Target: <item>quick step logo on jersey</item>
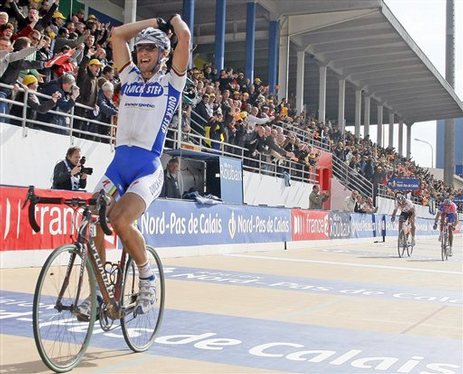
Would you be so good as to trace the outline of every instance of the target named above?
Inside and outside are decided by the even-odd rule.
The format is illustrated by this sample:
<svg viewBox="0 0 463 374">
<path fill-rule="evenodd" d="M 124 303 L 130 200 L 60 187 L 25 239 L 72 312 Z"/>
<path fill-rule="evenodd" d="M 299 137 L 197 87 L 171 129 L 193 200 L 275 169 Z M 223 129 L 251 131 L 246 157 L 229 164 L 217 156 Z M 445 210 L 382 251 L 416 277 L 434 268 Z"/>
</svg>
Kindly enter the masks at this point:
<svg viewBox="0 0 463 374">
<path fill-rule="evenodd" d="M 158 82 L 152 83 L 148 83 L 134 82 L 129 84 L 124 84 L 122 88 L 122 95 L 134 97 L 157 97 L 163 95 L 164 89 Z"/>
</svg>

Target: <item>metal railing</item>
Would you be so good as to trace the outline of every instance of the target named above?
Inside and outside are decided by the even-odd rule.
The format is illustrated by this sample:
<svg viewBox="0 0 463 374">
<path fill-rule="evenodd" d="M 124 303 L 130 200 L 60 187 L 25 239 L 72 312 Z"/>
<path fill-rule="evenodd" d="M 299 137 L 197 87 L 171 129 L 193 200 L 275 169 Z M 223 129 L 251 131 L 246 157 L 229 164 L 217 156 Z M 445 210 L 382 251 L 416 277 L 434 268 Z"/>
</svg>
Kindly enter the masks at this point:
<svg viewBox="0 0 463 374">
<path fill-rule="evenodd" d="M 37 127 L 46 131 L 58 133 L 66 132 L 71 138 L 71 145 L 73 142 L 73 137 L 79 137 L 86 136 L 98 141 L 109 143 L 112 149 L 114 149 L 116 125 L 110 124 L 96 120 L 74 115 L 75 107 L 93 111 L 93 108 L 76 102 L 69 113 L 52 110 L 47 111 L 46 113 L 54 114 L 65 118 L 65 122 L 67 126 L 31 119 L 27 117 L 27 103 L 30 94 L 34 94 L 40 99 L 51 99 L 51 97 L 38 92 L 20 88 L 19 91 L 24 93 L 24 97 L 22 101 L 11 100 L 0 97 L 0 102 L 5 102 L 9 104 L 10 110 L 14 106 L 22 107 L 22 117 L 9 114 L 0 114 L 0 123 L 4 117 L 10 121 L 13 120 L 13 124 L 22 126 L 23 130 L 23 136 L 27 136 L 27 129 Z M 76 120 L 97 125 L 98 126 L 108 127 L 108 135 L 101 134 L 76 128 L 74 125 Z M 13 89 L 13 86 L 0 83 L 0 87 Z"/>
<path fill-rule="evenodd" d="M 336 178 L 346 187 L 350 190 L 356 190 L 364 196 L 369 197 L 373 197 L 373 183 L 367 179 L 336 156 L 332 153 L 333 167 L 333 173 Z"/>
</svg>

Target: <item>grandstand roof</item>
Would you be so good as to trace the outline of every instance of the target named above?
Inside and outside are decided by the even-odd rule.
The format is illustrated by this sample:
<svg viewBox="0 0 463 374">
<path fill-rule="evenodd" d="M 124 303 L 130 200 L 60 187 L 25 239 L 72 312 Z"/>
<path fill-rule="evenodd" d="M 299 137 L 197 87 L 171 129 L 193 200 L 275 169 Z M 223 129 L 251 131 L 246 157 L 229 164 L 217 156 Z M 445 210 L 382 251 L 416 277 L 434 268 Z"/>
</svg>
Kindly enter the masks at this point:
<svg viewBox="0 0 463 374">
<path fill-rule="evenodd" d="M 295 93 L 296 75 L 296 52 L 303 50 L 307 52 L 305 71 L 305 101 L 314 113 L 318 106 L 318 63 L 329 66 L 327 82 L 327 118 L 337 119 L 338 79 L 343 76 L 346 80 L 346 120 L 348 125 L 354 123 L 355 89 L 360 88 L 375 101 L 391 109 L 407 123 L 411 123 L 439 119 L 463 117 L 463 103 L 387 7 L 382 0 L 255 0 L 261 6 L 257 6 L 255 69 L 256 75 L 266 79 L 268 64 L 268 19 L 280 19 L 282 36 L 287 31 L 291 39 L 289 74 L 289 93 Z M 245 66 L 246 11 L 247 0 L 227 0 L 225 64 L 237 68 Z M 215 9 L 215 0 L 195 0 L 195 42 L 199 45 L 196 51 L 213 62 L 215 23 L 215 10 L 211 9 L 211 2 Z M 167 17 L 183 8 L 183 0 L 137 0 L 137 16 L 152 15 Z M 377 123 L 377 112 L 372 101 L 371 123 Z M 388 122 L 388 111 L 384 110 L 383 122 Z M 124 0 L 110 0 L 123 7 Z"/>
</svg>

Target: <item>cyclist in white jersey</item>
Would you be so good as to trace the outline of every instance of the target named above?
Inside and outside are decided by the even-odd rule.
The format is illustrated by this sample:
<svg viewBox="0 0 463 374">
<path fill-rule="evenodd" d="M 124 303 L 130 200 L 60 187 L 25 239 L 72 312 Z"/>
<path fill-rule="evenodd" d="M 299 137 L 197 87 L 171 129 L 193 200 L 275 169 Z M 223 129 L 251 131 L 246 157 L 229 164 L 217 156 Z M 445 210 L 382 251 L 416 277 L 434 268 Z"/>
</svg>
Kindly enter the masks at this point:
<svg viewBox="0 0 463 374">
<path fill-rule="evenodd" d="M 119 109 L 115 156 L 96 189 L 104 188 L 106 192 L 112 195 L 115 201 L 111 204 L 108 215 L 113 228 L 121 240 L 125 249 L 133 258 L 139 269 L 139 290 L 134 314 L 143 314 L 148 312 L 156 301 L 155 286 L 155 277 L 147 258 L 144 238 L 133 224 L 148 208 L 152 201 L 159 196 L 163 183 L 163 172 L 160 160 L 168 127 L 174 114 L 178 107 L 180 96 L 186 81 L 186 73 L 190 52 L 190 32 L 186 24 L 179 15 L 174 15 L 166 22 L 160 17 L 127 24 L 114 28 L 111 37 L 113 49 L 113 59 L 120 73 L 121 83 L 121 97 Z M 173 53 L 171 70 L 166 73 L 163 65 L 167 60 L 171 48 L 169 36 L 173 33 L 177 36 L 178 43 Z M 95 242 L 101 259 L 105 262 L 104 233 L 99 228 Z M 137 65 L 132 61 L 128 43 L 134 36 Z M 86 305 L 79 305 L 83 314 Z"/>
<path fill-rule="evenodd" d="M 415 233 L 416 229 L 415 222 L 415 208 L 412 202 L 408 199 L 406 199 L 404 195 L 398 194 L 396 197 L 396 202 L 395 207 L 392 214 L 391 221 L 394 222 L 396 213 L 400 208 L 401 213 L 399 219 L 399 234 L 401 230 L 403 222 L 404 222 L 408 219 L 410 223 L 411 227 L 411 231 L 412 239 L 411 245 L 415 247 Z"/>
</svg>

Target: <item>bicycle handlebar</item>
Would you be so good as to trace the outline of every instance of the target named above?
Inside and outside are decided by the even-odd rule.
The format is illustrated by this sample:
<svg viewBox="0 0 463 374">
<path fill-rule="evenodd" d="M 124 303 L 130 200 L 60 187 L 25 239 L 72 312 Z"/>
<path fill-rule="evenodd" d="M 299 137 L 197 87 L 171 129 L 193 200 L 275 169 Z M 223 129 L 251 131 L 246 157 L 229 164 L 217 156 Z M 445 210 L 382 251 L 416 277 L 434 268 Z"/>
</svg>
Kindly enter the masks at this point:
<svg viewBox="0 0 463 374">
<path fill-rule="evenodd" d="M 71 198 L 55 197 L 46 197 L 35 195 L 34 186 L 29 186 L 26 200 L 23 205 L 23 209 L 29 201 L 28 216 L 30 225 L 35 232 L 40 232 L 40 227 L 35 218 L 35 208 L 36 204 L 55 204 L 66 205 L 76 207 L 88 207 L 93 205 L 97 206 L 100 226 L 106 235 L 112 235 L 112 231 L 107 224 L 106 213 L 106 209 L 109 203 L 104 190 L 100 190 L 98 197 L 85 199 L 75 197 Z"/>
</svg>

